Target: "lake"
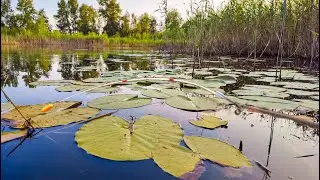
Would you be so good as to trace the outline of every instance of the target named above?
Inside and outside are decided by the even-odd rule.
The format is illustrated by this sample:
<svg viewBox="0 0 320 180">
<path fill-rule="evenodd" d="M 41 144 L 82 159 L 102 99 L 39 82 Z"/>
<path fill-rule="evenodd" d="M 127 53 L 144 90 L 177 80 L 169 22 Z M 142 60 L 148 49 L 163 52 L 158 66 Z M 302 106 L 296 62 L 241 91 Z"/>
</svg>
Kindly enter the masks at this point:
<svg viewBox="0 0 320 180">
<path fill-rule="evenodd" d="M 206 129 L 189 124 L 189 120 L 194 120 L 202 114 L 201 112 L 186 111 L 169 106 L 160 99 L 153 98 L 150 104 L 140 107 L 128 109 L 120 109 L 114 115 L 128 120 L 133 116 L 138 118 L 148 114 L 157 115 L 171 119 L 180 125 L 183 130 L 184 135 L 189 135 L 215 138 L 228 143 L 238 148 L 241 140 L 243 144 L 243 153 L 251 162 L 254 167 L 237 169 L 228 167 L 224 167 L 206 160 L 204 162 L 205 170 L 198 179 L 204 180 L 215 179 L 311 179 L 319 179 L 319 131 L 301 126 L 292 121 L 246 111 L 239 115 L 234 114 L 235 107 L 229 107 L 212 113 L 216 116 L 229 122 L 227 128 Z M 107 72 L 114 71 L 119 71 L 123 72 L 139 70 L 150 71 L 164 71 L 173 67 L 179 70 L 190 67 L 190 58 L 179 54 L 173 64 L 169 59 L 170 55 L 150 50 L 107 50 L 102 52 L 83 50 L 61 51 L 47 50 L 3 49 L 1 59 L 1 74 L 8 77 L 4 86 L 4 90 L 17 105 L 27 105 L 47 103 L 61 100 L 80 92 L 59 92 L 55 90 L 57 86 L 38 86 L 30 85 L 31 82 L 43 80 L 84 80 L 90 78 L 96 78 Z M 1 145 L 1 179 L 79 179 L 177 179 L 163 170 L 151 159 L 136 161 L 114 161 L 101 158 L 91 155 L 78 146 L 75 140 L 75 133 L 83 124 L 77 124 L 61 130 L 61 126 L 48 128 L 41 132 L 40 136 L 27 141 L 8 157 L 5 156 L 18 144 L 20 140 L 14 140 Z M 256 80 L 253 72 L 249 77 L 239 73 L 234 83 L 230 83 L 217 87 L 230 94 L 233 90 L 237 90 L 246 85 L 268 85 L 273 82 L 271 76 L 262 77 L 258 75 Z M 222 61 L 220 57 L 221 63 L 210 60 L 203 64 L 203 70 L 210 70 L 215 75 L 222 71 L 226 74 L 232 74 L 227 70 L 232 63 L 234 68 L 247 70 L 251 65 L 235 61 L 235 57 Z M 82 101 L 82 106 L 86 106 L 89 101 L 107 95 L 103 93 L 85 93 L 73 97 L 68 100 L 77 101 Z M 132 93 L 142 95 L 138 92 L 124 86 L 111 94 L 125 94 Z M 272 69 L 271 62 L 261 61 L 255 66 L 266 69 Z M 257 161 L 271 170 L 270 177 L 254 162 Z M 292 92 L 286 96 L 286 100 L 298 99 Z M 300 158 L 294 157 L 315 154 L 315 156 Z M 1 103 L 7 102 L 1 92 Z M 13 131 L 8 127 L 4 126 L 4 131 Z M 307 81 L 319 85 L 319 81 Z M 99 113 L 110 112 L 112 110 L 103 110 Z M 1 78 L 1 85 L 5 80 Z M 303 99 L 310 100 L 309 96 Z M 198 72 L 199 76 L 204 75 Z M 186 145 L 181 141 L 182 146 Z"/>
</svg>

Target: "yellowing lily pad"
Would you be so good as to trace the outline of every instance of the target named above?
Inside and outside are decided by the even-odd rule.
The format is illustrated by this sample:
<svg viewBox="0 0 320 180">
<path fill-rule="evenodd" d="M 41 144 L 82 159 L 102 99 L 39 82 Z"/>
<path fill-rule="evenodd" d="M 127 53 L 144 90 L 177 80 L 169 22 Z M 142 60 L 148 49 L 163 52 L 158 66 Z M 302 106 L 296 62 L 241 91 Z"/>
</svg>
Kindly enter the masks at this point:
<svg viewBox="0 0 320 180">
<path fill-rule="evenodd" d="M 222 126 L 227 125 L 228 122 L 226 121 L 224 121 L 220 118 L 213 116 L 208 115 L 204 115 L 200 117 L 200 120 L 196 120 L 188 121 L 192 124 L 196 126 L 202 127 L 205 128 L 212 129 Z"/>
<path fill-rule="evenodd" d="M 151 98 L 141 98 L 136 95 L 126 94 L 119 94 L 115 95 L 112 95 L 106 96 L 92 100 L 93 101 L 88 102 L 88 106 L 91 107 L 101 109 L 118 109 L 133 108 L 143 106 L 148 104 L 151 103 Z"/>
<path fill-rule="evenodd" d="M 201 160 L 200 161 L 200 156 L 194 153 L 190 150 L 184 147 L 177 145 L 173 145 L 175 146 L 158 146 L 156 151 L 152 151 L 153 158 L 156 164 L 162 169 L 172 175 L 176 177 L 180 177 L 189 172 L 193 171 L 196 167 L 196 166 Z"/>
<path fill-rule="evenodd" d="M 75 138 L 79 146 L 89 153 L 96 156 L 112 160 L 123 161 L 131 161 L 147 159 L 152 157 L 152 152 L 158 149 L 157 147 L 165 146 L 165 147 L 173 145 L 179 145 L 182 138 L 183 133 L 180 127 L 169 119 L 158 116 L 150 115 L 146 115 L 137 120 L 134 126 L 133 134 L 130 134 L 129 126 L 129 122 L 119 117 L 113 116 L 104 117 L 90 122 L 83 126 L 76 134 Z"/>
<path fill-rule="evenodd" d="M 31 119 L 31 123 L 34 127 L 38 127 L 39 126 L 44 128 L 70 124 L 70 123 L 77 122 L 83 120 L 85 120 L 99 113 L 99 110 L 92 108 L 85 107 L 81 107 L 79 108 L 73 108 L 55 112 L 54 111 L 43 115 L 39 115 Z M 23 123 L 22 121 L 19 123 L 15 124 L 14 128 L 23 128 Z"/>
<path fill-rule="evenodd" d="M 14 106 L 9 102 L 5 102 L 7 103 L 1 103 L 1 112 L 4 111 L 10 110 L 14 108 Z"/>
<path fill-rule="evenodd" d="M 15 139 L 20 138 L 26 135 L 27 131 L 25 130 L 22 131 L 18 130 L 20 131 L 5 132 L 1 132 L 1 144 Z"/>
<path fill-rule="evenodd" d="M 63 109 L 65 109 L 71 106 L 78 104 L 80 105 L 79 102 L 74 101 L 71 101 L 67 102 L 63 102 L 47 103 L 49 104 L 53 104 L 53 108 L 49 111 L 45 113 L 44 113 L 40 110 L 48 104 L 40 104 L 23 106 L 19 106 L 17 107 L 26 118 L 32 118 L 37 116 L 57 111 Z M 1 118 L 4 119 L 9 120 L 24 121 L 23 117 L 20 114 L 16 109 L 14 109 L 10 111 L 1 115 Z"/>
<path fill-rule="evenodd" d="M 252 167 L 252 166 L 249 160 L 243 155 L 241 151 L 240 151 L 234 147 L 228 144 L 213 138 L 206 138 L 194 136 L 184 136 L 184 140 L 187 145 L 193 152 L 198 153 L 200 154 L 201 158 L 206 159 L 224 166 L 228 166 L 237 168 L 242 167 Z"/>
<path fill-rule="evenodd" d="M 213 110 L 218 106 L 218 101 L 212 98 L 202 97 L 192 97 L 180 96 L 181 95 L 173 97 L 172 97 L 165 99 L 165 103 L 175 108 L 192 111 L 196 111 Z"/>
</svg>

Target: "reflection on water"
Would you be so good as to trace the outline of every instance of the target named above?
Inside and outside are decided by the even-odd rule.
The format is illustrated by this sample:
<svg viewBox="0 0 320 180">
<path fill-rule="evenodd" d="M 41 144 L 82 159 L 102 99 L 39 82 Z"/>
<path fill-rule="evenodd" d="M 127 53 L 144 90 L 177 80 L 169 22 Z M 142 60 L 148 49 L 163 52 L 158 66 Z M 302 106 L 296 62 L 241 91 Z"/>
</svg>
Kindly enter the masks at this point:
<svg viewBox="0 0 320 180">
<path fill-rule="evenodd" d="M 289 175 L 295 179 L 319 179 L 318 171 L 319 163 L 318 156 L 303 158 L 293 158 L 297 156 L 319 153 L 319 132 L 309 128 L 298 127 L 294 122 L 282 119 L 277 119 L 259 114 L 245 112 L 240 116 L 235 115 L 233 107 L 213 113 L 217 116 L 228 121 L 228 128 L 220 128 L 213 130 L 204 129 L 192 125 L 187 121 L 198 118 L 201 113 L 183 111 L 166 105 L 162 100 L 154 99 L 150 105 L 132 109 L 121 109 L 115 115 L 128 119 L 133 116 L 138 118 L 146 114 L 159 115 L 173 120 L 183 128 L 184 134 L 216 138 L 229 143 L 235 147 L 239 147 L 239 142 L 243 141 L 243 153 L 249 158 L 253 165 L 253 169 L 236 169 L 224 167 L 205 161 L 206 170 L 199 178 L 203 180 L 216 179 L 288 179 Z M 79 80 L 98 76 L 103 71 L 122 70 L 126 71 L 135 69 L 144 70 L 163 69 L 171 66 L 165 64 L 163 58 L 151 54 L 128 56 L 124 51 L 120 54 L 112 51 L 108 52 L 47 52 L 43 51 L 29 52 L 12 50 L 10 51 L 2 51 L 1 61 L 2 85 L 7 76 L 4 89 L 13 100 L 20 105 L 43 103 L 60 100 L 78 92 L 57 92 L 53 86 L 44 86 L 32 87 L 28 84 L 33 81 L 49 79 L 72 79 Z M 151 160 L 132 162 L 116 162 L 95 157 L 78 148 L 74 140 L 74 134 L 82 125 L 76 126 L 40 137 L 24 144 L 9 158 L 4 157 L 19 141 L 14 141 L 1 145 L 1 165 L 1 178 L 6 179 L 49 179 L 65 179 L 70 176 L 74 179 L 101 179 L 107 177 L 111 179 L 176 179 L 163 171 Z M 85 106 L 88 101 L 103 96 L 102 92 L 76 96 L 69 100 L 81 100 Z M 264 171 L 254 163 L 255 159 L 272 171 L 268 177 Z M 250 78 L 239 79 L 236 85 L 250 83 Z M 119 58 L 129 62 L 112 62 L 107 60 Z M 117 93 L 129 92 L 123 87 Z M 224 90 L 235 88 L 228 84 Z M 43 130 L 47 132 L 60 127 Z M 6 101 L 1 94 L 2 102 Z M 131 55 L 137 52 L 130 51 Z"/>
</svg>

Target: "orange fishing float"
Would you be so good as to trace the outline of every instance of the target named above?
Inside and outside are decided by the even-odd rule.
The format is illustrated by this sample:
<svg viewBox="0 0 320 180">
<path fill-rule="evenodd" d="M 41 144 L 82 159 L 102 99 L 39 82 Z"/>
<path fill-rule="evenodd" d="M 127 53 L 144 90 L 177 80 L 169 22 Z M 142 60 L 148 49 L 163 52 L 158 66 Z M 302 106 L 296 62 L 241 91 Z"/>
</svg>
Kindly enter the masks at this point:
<svg viewBox="0 0 320 180">
<path fill-rule="evenodd" d="M 48 105 L 42 108 L 41 111 L 43 112 L 47 112 L 53 108 L 53 104 L 48 104 Z"/>
</svg>

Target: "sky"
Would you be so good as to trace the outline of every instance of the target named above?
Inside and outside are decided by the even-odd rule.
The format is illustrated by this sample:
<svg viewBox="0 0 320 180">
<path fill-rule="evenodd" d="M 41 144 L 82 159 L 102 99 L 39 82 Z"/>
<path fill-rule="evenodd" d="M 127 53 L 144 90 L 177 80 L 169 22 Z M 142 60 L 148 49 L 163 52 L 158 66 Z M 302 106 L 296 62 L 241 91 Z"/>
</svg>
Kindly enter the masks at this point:
<svg viewBox="0 0 320 180">
<path fill-rule="evenodd" d="M 160 13 L 155 11 L 160 7 L 161 0 L 118 0 L 123 14 L 127 11 L 131 14 L 132 12 L 139 16 L 145 12 L 152 15 L 152 16 L 156 17 L 157 21 L 164 21 Z M 49 19 L 49 21 L 53 28 L 56 29 L 55 24 L 56 22 L 53 16 L 56 14 L 58 8 L 57 5 L 58 0 L 34 0 L 34 7 L 38 10 L 42 8 L 44 9 Z M 177 8 L 184 20 L 187 16 L 186 10 L 189 9 L 189 4 L 191 0 L 168 0 L 168 8 Z M 92 6 L 98 10 L 99 6 L 97 0 L 78 0 L 80 6 L 84 3 Z M 228 0 L 211 0 L 216 8 L 217 7 L 220 6 L 223 2 Z M 15 9 L 17 4 L 18 0 L 11 0 L 12 8 Z"/>
</svg>

